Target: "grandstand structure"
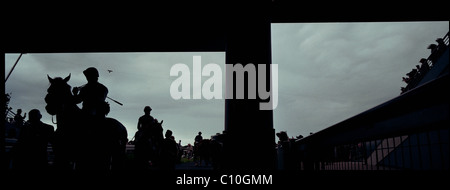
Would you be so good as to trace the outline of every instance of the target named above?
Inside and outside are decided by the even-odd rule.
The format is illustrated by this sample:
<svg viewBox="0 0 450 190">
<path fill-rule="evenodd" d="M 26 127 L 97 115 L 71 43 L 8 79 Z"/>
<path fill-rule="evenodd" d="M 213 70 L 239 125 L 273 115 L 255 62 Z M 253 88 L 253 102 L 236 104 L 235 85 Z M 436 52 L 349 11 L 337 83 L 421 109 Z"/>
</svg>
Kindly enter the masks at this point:
<svg viewBox="0 0 450 190">
<path fill-rule="evenodd" d="M 449 114 L 449 93 L 448 89 L 449 83 L 449 38 L 447 33 L 444 37 L 437 40 L 445 43 L 434 46 L 441 49 L 435 49 L 425 61 L 428 67 L 426 71 L 422 65 L 416 69 L 399 96 L 384 103 L 325 129 L 295 142 L 296 167 L 300 170 L 433 170 L 449 170 L 450 159 L 449 154 L 449 131 L 450 125 Z"/>
</svg>

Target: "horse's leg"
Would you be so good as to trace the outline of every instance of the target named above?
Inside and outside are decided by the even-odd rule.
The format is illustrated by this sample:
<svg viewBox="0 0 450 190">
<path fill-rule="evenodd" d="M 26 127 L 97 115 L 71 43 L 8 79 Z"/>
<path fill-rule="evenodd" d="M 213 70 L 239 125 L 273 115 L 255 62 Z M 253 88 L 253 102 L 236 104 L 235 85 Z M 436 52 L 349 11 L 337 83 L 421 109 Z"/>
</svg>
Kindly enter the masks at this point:
<svg viewBox="0 0 450 190">
<path fill-rule="evenodd" d="M 59 130 L 55 133 L 55 137 L 52 143 L 52 146 L 55 157 L 54 158 L 54 162 L 53 164 L 55 169 L 65 170 L 69 170 L 73 168 L 70 165 L 69 147 L 67 146 L 69 145 L 68 141 L 67 136 L 62 136 L 62 135 Z"/>
<path fill-rule="evenodd" d="M 107 162 L 111 169 L 115 169 L 122 168 L 124 164 L 125 160 L 126 153 L 127 133 L 126 128 L 118 121 L 112 118 L 104 118 L 104 127 L 103 131 L 106 133 L 105 150 L 106 148 L 105 157 Z"/>
<path fill-rule="evenodd" d="M 120 125 L 113 125 L 115 126 L 113 132 L 114 133 L 112 136 L 111 143 L 112 147 L 111 158 L 111 169 L 115 170 L 120 169 L 124 169 L 125 163 L 126 154 L 126 150 L 127 136 L 125 134 L 121 134 L 124 132 Z M 126 133 L 126 128 L 125 131 Z"/>
<path fill-rule="evenodd" d="M 135 157 L 136 169 L 146 169 L 148 168 L 149 154 L 148 152 L 149 150 L 147 142 L 144 141 L 146 140 L 140 139 L 138 140 L 136 140 L 135 149 Z"/>
</svg>

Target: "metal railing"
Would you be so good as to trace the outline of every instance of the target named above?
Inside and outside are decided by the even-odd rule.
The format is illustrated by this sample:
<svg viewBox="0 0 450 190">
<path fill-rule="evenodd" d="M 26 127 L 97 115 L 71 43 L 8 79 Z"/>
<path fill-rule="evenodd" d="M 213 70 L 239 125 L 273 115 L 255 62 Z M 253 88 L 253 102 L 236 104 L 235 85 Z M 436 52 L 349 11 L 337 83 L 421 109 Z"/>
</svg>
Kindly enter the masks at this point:
<svg viewBox="0 0 450 190">
<path fill-rule="evenodd" d="M 303 170 L 449 170 L 450 159 L 449 154 L 450 105 L 448 88 L 449 84 L 449 73 L 407 92 L 387 102 L 314 134 L 296 141 L 291 156 L 295 162 L 290 164 L 296 169 Z"/>
<path fill-rule="evenodd" d="M 441 129 L 408 135 L 398 136 L 375 140 L 366 141 L 362 141 L 350 144 L 338 145 L 334 147 L 334 152 L 329 161 L 321 162 L 318 169 L 323 170 L 449 170 L 449 153 L 448 148 L 449 146 L 448 139 L 449 129 Z"/>
<path fill-rule="evenodd" d="M 448 61 L 438 60 L 442 57 L 448 58 L 449 32 L 443 38 L 445 47 L 436 59 L 433 54 L 428 57 L 427 62 L 432 68 L 439 61 L 441 71 L 432 80 L 426 81 L 417 86 L 412 86 L 399 96 L 378 106 L 309 136 L 295 141 L 289 156 L 289 163 L 283 164 L 299 170 L 449 170 L 450 158 L 449 142 L 450 126 L 450 95 L 448 91 L 449 81 Z"/>
</svg>

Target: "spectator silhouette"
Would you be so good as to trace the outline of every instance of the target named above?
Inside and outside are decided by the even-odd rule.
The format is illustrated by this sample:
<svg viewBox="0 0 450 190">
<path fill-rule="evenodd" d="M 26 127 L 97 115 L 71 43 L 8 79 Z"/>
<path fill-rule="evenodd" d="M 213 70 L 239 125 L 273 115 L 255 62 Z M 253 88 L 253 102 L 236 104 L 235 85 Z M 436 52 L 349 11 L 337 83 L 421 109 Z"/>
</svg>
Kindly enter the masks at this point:
<svg viewBox="0 0 450 190">
<path fill-rule="evenodd" d="M 430 53 L 432 54 L 436 52 L 434 51 L 436 51 L 438 46 L 435 44 L 431 44 L 427 47 L 428 50 L 429 48 L 431 52 Z"/>
<path fill-rule="evenodd" d="M 178 146 L 172 135 L 173 134 L 171 130 L 167 130 L 165 134 L 165 138 L 163 141 L 161 149 L 161 167 L 162 169 L 171 170 L 175 169 L 175 165 L 177 161 L 178 155 Z"/>
<path fill-rule="evenodd" d="M 431 50 L 431 55 L 429 56 L 430 60 L 433 64 L 435 64 L 437 60 L 439 55 L 438 54 L 438 46 L 435 44 L 431 44 L 426 48 Z"/>
<path fill-rule="evenodd" d="M 200 152 L 199 148 L 200 148 L 199 146 L 203 139 L 202 134 L 202 132 L 198 132 L 198 135 L 195 137 L 194 142 L 194 161 L 196 166 L 200 164 L 201 160 L 200 161 L 199 163 L 198 161 L 200 158 Z"/>
<path fill-rule="evenodd" d="M 408 84 L 410 82 L 410 78 L 408 77 L 409 78 L 403 77 L 402 76 L 402 81 Z"/>
<path fill-rule="evenodd" d="M 421 75 L 423 75 L 427 73 L 429 71 L 430 67 L 429 67 L 427 59 L 423 58 L 419 61 L 421 64 L 420 68 L 419 66 L 419 71 Z"/>
<path fill-rule="evenodd" d="M 54 132 L 53 126 L 44 123 L 40 121 L 42 116 L 39 110 L 34 109 L 29 112 L 29 120 L 25 124 L 19 136 L 15 151 L 16 155 L 14 166 L 17 169 L 46 169 L 48 166 L 48 158 L 47 151 L 48 143 L 50 142 Z"/>
<path fill-rule="evenodd" d="M 418 73 L 418 70 L 416 69 L 412 69 L 409 73 L 405 74 L 412 80 L 414 80 Z"/>
<path fill-rule="evenodd" d="M 278 144 L 280 144 L 289 140 L 287 133 L 284 131 L 282 131 L 276 134 L 279 139 Z"/>
<path fill-rule="evenodd" d="M 438 42 L 437 48 L 437 52 L 438 56 L 437 54 L 438 58 L 440 56 L 446 51 L 447 47 L 447 46 L 442 38 L 438 38 L 437 40 L 436 38 L 436 42 Z"/>
<path fill-rule="evenodd" d="M 74 87 L 72 91 L 74 95 L 74 100 L 76 104 L 83 102 L 82 103 L 82 111 L 88 118 L 93 119 L 99 119 L 104 118 L 109 111 L 109 105 L 105 101 L 108 93 L 108 89 L 102 84 L 98 82 L 99 74 L 98 70 L 94 67 L 90 67 L 83 71 L 88 83 L 80 87 Z"/>
<path fill-rule="evenodd" d="M 279 139 L 277 147 L 278 157 L 278 168 L 284 170 L 294 169 L 294 158 L 295 156 L 293 150 L 293 146 L 286 132 L 282 131 L 276 134 Z"/>
<path fill-rule="evenodd" d="M 21 117 L 22 111 L 21 109 L 17 109 L 17 112 L 15 116 L 14 117 L 14 122 L 16 127 L 20 129 L 23 126 L 25 118 L 26 118 L 26 114 L 25 112 L 23 117 L 22 115 Z"/>
<path fill-rule="evenodd" d="M 176 162 L 179 163 L 181 162 L 181 159 L 183 154 L 183 150 L 181 142 L 181 141 L 180 139 L 177 145 L 178 153 L 178 154 Z M 175 138 L 172 139 L 175 141 Z"/>
</svg>

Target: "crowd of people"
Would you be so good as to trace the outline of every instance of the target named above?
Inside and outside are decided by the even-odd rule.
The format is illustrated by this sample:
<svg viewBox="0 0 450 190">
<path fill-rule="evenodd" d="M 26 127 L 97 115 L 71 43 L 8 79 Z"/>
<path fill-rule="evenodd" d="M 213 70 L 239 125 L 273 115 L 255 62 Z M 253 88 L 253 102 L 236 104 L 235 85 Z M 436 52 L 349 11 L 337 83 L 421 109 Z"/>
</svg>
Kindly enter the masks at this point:
<svg viewBox="0 0 450 190">
<path fill-rule="evenodd" d="M 202 132 L 198 132 L 194 139 L 194 144 L 193 146 L 189 144 L 185 147 L 183 147 L 180 140 L 177 144 L 172 130 L 166 130 L 163 138 L 163 130 L 162 125 L 163 121 L 160 122 L 152 116 L 150 114 L 153 109 L 149 106 L 145 106 L 144 113 L 138 120 L 137 131 L 133 140 L 128 143 L 135 145 L 135 149 L 134 154 L 137 161 L 137 169 L 158 169 L 171 170 L 175 169 L 175 165 L 181 162 L 181 158 L 186 158 L 189 162 L 193 162 L 195 167 L 201 166 L 203 161 L 207 167 L 211 162 L 212 166 L 217 160 L 213 153 L 217 153 L 217 151 L 213 151 L 219 149 L 215 140 L 207 139 L 203 139 Z"/>
<path fill-rule="evenodd" d="M 437 44 L 430 44 L 427 48 L 431 50 L 431 55 L 427 58 L 421 58 L 419 61 L 420 65 L 415 65 L 417 66 L 405 75 L 407 75 L 406 77 L 402 77 L 402 81 L 406 83 L 408 85 L 405 87 L 401 87 L 401 93 L 404 93 L 409 90 L 417 86 L 418 84 L 423 78 L 426 74 L 437 62 L 440 56 L 447 50 L 448 46 L 448 39 L 447 41 L 447 45 L 443 38 L 439 38 L 437 39 L 436 40 Z"/>
<path fill-rule="evenodd" d="M 168 130 L 167 129 L 163 137 L 163 130 L 162 125 L 163 121 L 160 122 L 152 116 L 150 114 L 153 109 L 149 106 L 145 106 L 144 111 L 144 115 L 139 118 L 138 121 L 137 128 L 138 130 L 135 135 L 135 139 L 133 143 L 135 146 L 135 154 L 137 162 L 137 167 L 141 169 L 145 169 L 154 168 L 160 169 L 173 170 L 178 162 L 181 155 L 181 147 L 180 143 L 176 143 L 172 130 Z"/>
<path fill-rule="evenodd" d="M 41 122 L 42 115 L 38 109 L 32 109 L 29 113 L 29 118 L 27 122 L 21 123 L 25 119 L 26 113 L 24 116 L 20 116 L 18 111 L 15 119 L 15 123 L 16 127 L 20 128 L 20 132 L 17 139 L 17 143 L 14 148 L 13 163 L 13 168 L 18 169 L 46 169 L 48 166 L 48 146 L 52 141 L 54 130 L 54 126 Z"/>
<path fill-rule="evenodd" d="M 184 152 L 182 148 L 181 143 L 177 143 L 172 130 L 164 130 L 162 126 L 163 122 L 151 116 L 152 107 L 148 106 L 144 106 L 144 115 L 138 118 L 137 127 L 138 131 L 135 133 L 133 144 L 135 147 L 133 165 L 134 169 L 154 169 L 173 170 L 183 155 L 193 159 L 195 165 L 200 165 L 202 161 L 202 156 L 208 160 L 217 161 L 217 155 L 220 155 L 220 144 L 212 139 L 203 139 L 201 131 L 195 137 L 194 142 L 193 151 Z M 42 116 L 40 110 L 34 109 L 28 112 L 28 121 L 25 121 L 27 113 L 22 116 L 22 110 L 18 109 L 11 123 L 20 131 L 16 136 L 18 140 L 12 151 L 13 155 L 13 169 L 46 169 L 50 168 L 48 156 L 48 147 L 53 144 L 55 131 L 54 127 L 41 121 Z M 109 111 L 109 105 L 105 104 L 108 92 L 107 88 L 98 82 L 99 75 L 97 70 L 92 67 L 84 71 L 88 83 L 81 87 L 72 89 L 75 103 L 82 103 L 82 113 L 87 116 L 90 121 L 103 119 Z M 278 154 L 283 168 L 291 168 L 296 164 L 293 158 L 293 139 L 289 139 L 285 131 L 276 134 L 280 140 L 278 144 Z M 432 50 L 432 56 L 428 59 L 421 59 L 422 65 L 408 74 L 409 78 L 404 78 L 405 82 L 409 83 L 418 73 L 423 74 L 427 72 L 430 68 L 428 61 L 435 63 L 435 57 L 444 51 L 447 46 L 441 44 L 442 40 L 438 39 L 439 45 L 435 46 L 430 46 Z M 46 106 L 46 111 L 50 113 L 54 112 L 50 106 Z"/>
<path fill-rule="evenodd" d="M 183 156 L 193 162 L 195 166 L 200 166 L 202 162 L 201 154 L 199 148 L 204 141 L 210 139 L 203 139 L 202 132 L 198 132 L 194 139 L 194 147 L 189 144 L 186 150 L 181 146 L 181 142 L 177 143 L 173 135 L 173 131 L 168 129 L 163 135 L 162 121 L 160 122 L 152 116 L 150 114 L 152 110 L 150 106 L 145 106 L 143 114 L 138 120 L 136 136 L 134 141 L 128 143 L 136 145 L 132 169 L 150 169 L 175 170 L 175 165 L 180 163 L 180 160 Z M 22 116 L 19 110 L 13 122 L 20 131 L 17 142 L 13 150 L 13 169 L 51 169 L 48 148 L 52 143 L 52 137 L 54 133 L 54 127 L 41 121 L 42 115 L 38 109 L 32 109 L 28 114 L 28 119 L 26 122 L 26 113 Z M 288 138 L 287 133 L 283 131 L 276 134 L 279 138 L 278 146 L 278 168 L 289 168 L 296 163 L 293 159 L 293 139 Z M 153 142 L 153 144 L 142 145 L 138 142 Z M 204 160 L 207 165 L 209 161 Z M 212 157 L 210 161 L 214 161 Z"/>
<path fill-rule="evenodd" d="M 10 152 L 12 163 L 10 167 L 13 169 L 50 169 L 52 161 L 49 157 L 49 150 L 54 148 L 54 143 L 57 139 L 54 126 L 41 122 L 42 115 L 39 109 L 33 109 L 28 112 L 28 119 L 26 122 L 27 113 L 22 114 L 22 110 L 18 109 L 13 118 L 8 121 L 6 121 L 10 126 L 6 132 L 8 138 L 17 140 Z M 162 121 L 160 122 L 150 115 L 152 108 L 149 106 L 145 106 L 143 116 L 139 117 L 134 141 L 135 147 L 134 158 L 135 166 L 142 169 L 153 168 L 171 170 L 175 168 L 175 164 L 179 163 L 180 159 L 183 154 L 181 142 L 176 143 L 172 130 L 166 130 L 163 136 Z M 83 72 L 87 79 L 88 83 L 80 87 L 74 87 L 71 92 L 75 103 L 82 103 L 81 113 L 85 118 L 85 122 L 79 124 L 92 128 L 98 127 L 105 118 L 109 111 L 109 105 L 104 101 L 107 97 L 108 91 L 107 87 L 98 82 L 99 73 L 96 68 L 90 67 Z M 53 115 L 57 113 L 54 109 L 50 97 L 46 97 L 47 106 L 46 111 Z M 203 140 L 200 132 L 195 138 L 194 148 Z M 63 81 L 67 82 L 70 77 L 70 75 Z M 54 80 L 49 77 L 50 83 Z"/>
<path fill-rule="evenodd" d="M 16 143 L 11 151 L 12 155 L 12 169 L 49 169 L 52 160 L 49 157 L 48 148 L 52 146 L 54 131 L 54 127 L 41 121 L 42 115 L 38 109 L 32 109 L 28 114 L 28 120 L 26 120 L 27 113 L 22 114 L 22 110 L 18 109 L 15 117 L 8 121 L 7 121 L 12 127 L 8 133 L 8 138 L 17 139 Z M 146 106 L 144 109 L 145 114 L 138 119 L 138 133 L 142 133 L 144 138 L 151 138 L 153 142 L 157 142 L 160 144 L 154 144 L 159 147 L 156 155 L 150 155 L 146 161 L 146 166 L 140 165 L 141 169 L 156 168 L 167 169 L 169 170 L 174 169 L 175 165 L 180 162 L 180 160 L 184 153 L 180 142 L 176 143 L 172 130 L 166 130 L 164 137 L 162 134 L 163 130 L 158 120 L 149 115 L 151 110 L 150 106 Z M 195 138 L 196 144 L 202 141 L 201 132 Z M 193 152 L 191 151 L 187 157 L 192 159 Z M 140 156 L 138 150 L 136 157 L 138 161 Z"/>
</svg>

